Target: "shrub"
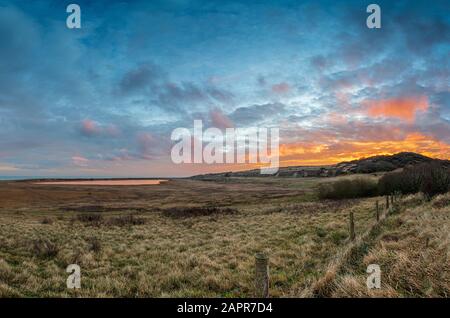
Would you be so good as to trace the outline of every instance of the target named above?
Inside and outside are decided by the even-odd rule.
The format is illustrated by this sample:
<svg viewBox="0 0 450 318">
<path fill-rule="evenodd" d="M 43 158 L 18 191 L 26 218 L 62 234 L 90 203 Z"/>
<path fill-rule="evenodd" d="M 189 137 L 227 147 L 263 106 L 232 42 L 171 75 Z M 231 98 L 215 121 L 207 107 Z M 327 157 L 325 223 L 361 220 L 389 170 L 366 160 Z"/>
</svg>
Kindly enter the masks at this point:
<svg viewBox="0 0 450 318">
<path fill-rule="evenodd" d="M 443 195 L 436 197 L 433 203 L 432 202 L 432 206 L 436 208 L 441 209 L 450 205 L 450 196 L 446 195 L 442 196 Z"/>
<path fill-rule="evenodd" d="M 53 224 L 53 220 L 51 218 L 47 217 L 45 217 L 41 222 L 41 224 L 45 224 L 49 225 Z"/>
<path fill-rule="evenodd" d="M 403 194 L 412 194 L 420 192 L 423 192 L 427 199 L 429 199 L 438 194 L 445 193 L 449 190 L 450 182 L 450 171 L 441 164 L 434 162 L 432 163 L 426 163 L 414 166 L 407 167 L 402 171 L 389 173 L 380 178 L 378 185 L 379 192 L 381 195 L 392 194 L 396 192 L 399 192 Z"/>
<path fill-rule="evenodd" d="M 110 218 L 108 221 L 108 225 L 118 226 L 137 225 L 141 225 L 145 223 L 145 219 L 143 218 L 137 217 L 132 214 L 128 214 L 130 215 L 119 216 Z"/>
<path fill-rule="evenodd" d="M 331 233 L 331 239 L 334 244 L 338 245 L 348 237 L 348 235 L 346 231 L 335 231 Z"/>
<path fill-rule="evenodd" d="M 103 221 L 103 216 L 100 214 L 97 213 L 93 214 L 78 214 L 76 218 L 79 221 L 88 225 L 92 225 L 99 226 Z"/>
<path fill-rule="evenodd" d="M 354 179 L 345 179 L 330 183 L 323 183 L 319 185 L 318 190 L 318 195 L 320 199 L 344 199 L 377 196 L 377 184 L 374 180 L 367 178 L 356 178 Z"/>
<path fill-rule="evenodd" d="M 41 257 L 54 257 L 58 254 L 59 250 L 58 246 L 54 243 L 47 239 L 39 239 L 32 241 L 32 245 L 31 250 L 34 255 Z"/>
<path fill-rule="evenodd" d="M 96 253 L 100 252 L 102 247 L 99 239 L 95 237 L 91 237 L 87 239 L 87 241 L 89 245 L 89 250 L 94 252 Z"/>
<path fill-rule="evenodd" d="M 98 226 L 104 225 L 117 226 L 140 225 L 145 223 L 145 219 L 140 217 L 136 217 L 136 216 L 132 214 L 124 215 L 113 217 L 106 219 L 104 219 L 103 215 L 98 213 L 93 214 L 81 214 L 77 215 L 76 219 L 81 222 L 87 225 Z"/>
<path fill-rule="evenodd" d="M 222 215 L 233 214 L 237 213 L 237 209 L 227 208 L 223 208 L 217 207 L 211 206 L 213 207 L 177 207 L 171 208 L 164 210 L 163 214 L 169 217 L 176 218 L 182 218 L 199 216 Z"/>
<path fill-rule="evenodd" d="M 433 197 L 438 194 L 442 194 L 448 192 L 450 184 L 450 175 L 449 170 L 439 165 L 431 164 L 429 169 L 424 170 L 424 175 L 420 189 L 423 194 L 429 199 Z"/>
<path fill-rule="evenodd" d="M 396 172 L 388 173 L 382 176 L 379 181 L 378 184 L 379 193 L 382 195 L 392 194 L 396 192 L 400 192 L 403 194 L 411 194 L 419 192 L 422 183 L 423 177 L 423 167 L 408 167 L 400 172 Z"/>
<path fill-rule="evenodd" d="M 319 227 L 318 226 L 315 230 L 316 235 L 321 238 L 323 238 L 327 236 L 327 231 L 324 229 Z"/>
</svg>

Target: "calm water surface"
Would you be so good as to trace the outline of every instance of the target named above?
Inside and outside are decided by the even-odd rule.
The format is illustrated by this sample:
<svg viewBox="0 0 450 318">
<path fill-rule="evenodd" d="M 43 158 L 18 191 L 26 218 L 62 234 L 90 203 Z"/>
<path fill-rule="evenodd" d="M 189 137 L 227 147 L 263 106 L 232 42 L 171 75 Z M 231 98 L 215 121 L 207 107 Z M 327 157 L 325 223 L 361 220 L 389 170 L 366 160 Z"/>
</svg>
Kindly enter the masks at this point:
<svg viewBox="0 0 450 318">
<path fill-rule="evenodd" d="M 80 180 L 75 181 L 47 181 L 37 182 L 34 184 L 49 185 L 88 185 L 109 186 L 123 186 L 146 185 L 157 185 L 162 182 L 166 182 L 168 180 Z"/>
</svg>

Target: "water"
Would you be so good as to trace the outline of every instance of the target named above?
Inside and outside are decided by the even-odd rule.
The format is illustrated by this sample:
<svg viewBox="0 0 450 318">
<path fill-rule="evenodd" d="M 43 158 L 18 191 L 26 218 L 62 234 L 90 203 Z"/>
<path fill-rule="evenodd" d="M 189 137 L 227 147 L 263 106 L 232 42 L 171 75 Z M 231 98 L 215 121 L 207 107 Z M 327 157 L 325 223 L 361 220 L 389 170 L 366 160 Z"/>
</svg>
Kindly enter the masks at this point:
<svg viewBox="0 0 450 318">
<path fill-rule="evenodd" d="M 126 186 L 149 185 L 157 185 L 162 182 L 166 182 L 168 180 L 132 180 L 87 180 L 65 181 L 44 181 L 36 182 L 33 184 L 46 185 L 78 185 L 111 186 Z"/>
<path fill-rule="evenodd" d="M 37 179 L 44 179 L 47 177 L 33 176 L 0 176 L 0 180 L 20 180 Z"/>
<path fill-rule="evenodd" d="M 43 180 L 38 182 L 35 182 L 35 184 L 49 185 L 91 185 L 108 186 L 112 186 L 119 185 L 117 186 L 150 185 L 157 185 L 162 182 L 166 182 L 168 180 L 160 179 L 115 179 L 112 177 L 85 177 L 85 178 L 89 180 L 82 180 L 84 177 L 62 176 L 0 176 L 0 181 L 31 180 Z M 49 178 L 51 180 L 44 181 Z M 69 179 L 77 179 L 72 181 Z"/>
<path fill-rule="evenodd" d="M 118 179 L 127 179 L 127 177 L 107 176 L 4 176 L 0 175 L 0 180 L 43 180 L 47 179 L 52 180 L 69 180 L 73 179 L 80 180 L 86 179 L 84 180 L 94 180 L 98 179 L 100 180 L 113 179 L 111 180 Z M 140 178 L 133 177 L 129 177 L 130 181 L 131 180 L 133 179 L 150 180 L 155 178 L 151 176 L 145 176 L 143 177 L 138 177 Z"/>
</svg>

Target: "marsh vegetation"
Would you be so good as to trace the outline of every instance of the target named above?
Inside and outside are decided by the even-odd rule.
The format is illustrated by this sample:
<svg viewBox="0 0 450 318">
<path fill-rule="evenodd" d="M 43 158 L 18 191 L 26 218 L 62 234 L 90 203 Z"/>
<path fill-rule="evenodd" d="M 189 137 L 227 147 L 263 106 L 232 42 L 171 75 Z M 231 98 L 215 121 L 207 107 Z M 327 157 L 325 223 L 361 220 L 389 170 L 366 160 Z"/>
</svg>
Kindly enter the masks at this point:
<svg viewBox="0 0 450 318">
<path fill-rule="evenodd" d="M 375 218 L 375 201 L 385 199 L 377 196 L 341 200 L 319 199 L 317 189 L 324 178 L 230 178 L 216 181 L 172 180 L 157 186 L 125 187 L 58 185 L 38 185 L 25 182 L 0 182 L 0 297 L 249 297 L 254 295 L 254 255 L 260 251 L 269 255 L 271 297 L 327 296 L 448 296 L 450 283 L 448 265 L 450 198 L 447 194 L 435 196 L 429 201 L 421 193 L 403 197 L 403 207 L 377 225 Z M 365 265 L 372 262 L 380 264 L 387 276 L 380 291 L 368 293 L 365 287 Z M 77 290 L 66 289 L 66 266 L 74 263 L 80 265 L 82 272 L 82 288 Z M 350 243 L 348 235 L 348 212 L 354 212 L 357 243 Z M 346 176 L 326 179 L 327 183 L 345 180 Z"/>
</svg>

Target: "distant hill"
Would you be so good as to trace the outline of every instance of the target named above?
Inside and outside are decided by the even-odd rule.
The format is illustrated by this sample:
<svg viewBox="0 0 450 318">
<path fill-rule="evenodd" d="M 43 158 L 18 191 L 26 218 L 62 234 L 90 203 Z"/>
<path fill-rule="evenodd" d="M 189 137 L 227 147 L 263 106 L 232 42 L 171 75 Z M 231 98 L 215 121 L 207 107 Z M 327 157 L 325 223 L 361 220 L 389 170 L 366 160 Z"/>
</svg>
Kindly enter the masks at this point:
<svg viewBox="0 0 450 318">
<path fill-rule="evenodd" d="M 280 167 L 279 172 L 275 175 L 281 177 L 329 177 L 347 174 L 362 173 L 367 173 L 386 172 L 405 167 L 405 166 L 431 162 L 438 162 L 445 166 L 450 167 L 450 161 L 431 158 L 423 155 L 411 152 L 402 152 L 392 155 L 383 155 L 364 158 L 347 162 L 342 162 L 334 165 L 320 166 L 298 166 Z M 268 175 L 261 175 L 259 169 L 234 172 L 227 172 L 210 174 L 198 175 L 191 178 L 197 179 L 213 179 L 231 177 L 263 177 Z"/>
<path fill-rule="evenodd" d="M 392 155 L 387 155 L 375 156 L 347 162 L 343 162 L 336 165 L 337 170 L 340 171 L 344 170 L 353 173 L 369 173 L 390 171 L 410 165 L 414 165 L 422 163 L 438 162 L 446 166 L 450 166 L 450 161 L 431 158 L 423 155 L 411 152 L 403 152 Z"/>
</svg>

